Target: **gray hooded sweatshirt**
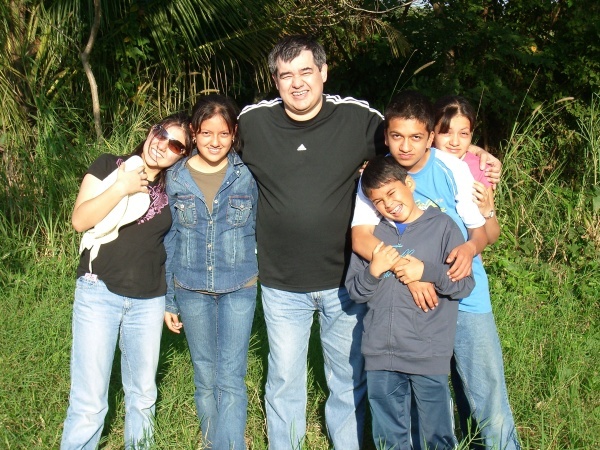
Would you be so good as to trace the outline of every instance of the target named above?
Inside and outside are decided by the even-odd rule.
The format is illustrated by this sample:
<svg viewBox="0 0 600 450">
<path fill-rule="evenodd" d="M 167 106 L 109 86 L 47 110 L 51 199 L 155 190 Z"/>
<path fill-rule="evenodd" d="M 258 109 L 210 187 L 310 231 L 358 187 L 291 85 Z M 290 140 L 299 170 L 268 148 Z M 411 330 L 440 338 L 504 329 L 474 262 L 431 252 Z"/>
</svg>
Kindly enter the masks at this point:
<svg viewBox="0 0 600 450">
<path fill-rule="evenodd" d="M 369 262 L 356 255 L 352 255 L 346 279 L 346 286 L 352 299 L 360 303 L 367 303 L 368 311 L 365 317 L 361 349 L 366 361 L 366 370 L 384 370 L 423 375 L 439 375 L 449 373 L 454 343 L 458 310 L 458 300 L 469 295 L 475 284 L 473 277 L 469 276 L 453 283 L 446 274 L 450 266 L 445 261 L 450 252 L 465 241 L 461 231 L 451 218 L 436 208 L 430 207 L 415 222 L 409 223 L 401 235 L 394 223 L 384 219 L 376 226 L 374 235 L 386 244 L 396 246 L 400 254 L 410 254 L 424 263 L 424 271 L 421 281 L 432 282 L 440 298 L 439 305 L 433 310 L 426 312 L 417 307 L 407 286 L 396 279 L 393 273 L 387 271 L 379 279 L 369 273 Z"/>
</svg>

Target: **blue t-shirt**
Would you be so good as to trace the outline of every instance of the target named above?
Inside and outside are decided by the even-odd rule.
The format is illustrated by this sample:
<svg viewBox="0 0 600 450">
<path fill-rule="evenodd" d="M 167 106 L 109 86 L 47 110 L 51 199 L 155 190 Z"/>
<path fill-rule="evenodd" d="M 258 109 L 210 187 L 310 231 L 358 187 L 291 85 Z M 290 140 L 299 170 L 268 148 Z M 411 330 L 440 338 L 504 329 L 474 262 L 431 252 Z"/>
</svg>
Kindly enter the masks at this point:
<svg viewBox="0 0 600 450">
<path fill-rule="evenodd" d="M 407 227 L 407 225 L 406 223 L 394 222 L 398 231 L 400 235 L 402 235 Z"/>
<path fill-rule="evenodd" d="M 430 206 L 436 206 L 451 217 L 460 228 L 466 241 L 468 237 L 467 227 L 459 215 L 456 208 L 456 197 L 458 193 L 458 188 L 455 178 L 466 176 L 462 172 L 461 166 L 472 177 L 467 165 L 463 162 L 450 155 L 446 157 L 452 158 L 463 165 L 456 165 L 450 161 L 447 163 L 442 160 L 446 155 L 432 147 L 429 158 L 425 166 L 416 173 L 408 172 L 415 181 L 416 188 L 413 194 L 416 203 L 420 209 L 425 209 Z M 460 301 L 459 310 L 474 313 L 487 313 L 492 311 L 491 305 L 488 280 L 481 258 L 478 254 L 473 260 L 472 270 L 475 281 L 475 287 L 471 294 Z"/>
</svg>

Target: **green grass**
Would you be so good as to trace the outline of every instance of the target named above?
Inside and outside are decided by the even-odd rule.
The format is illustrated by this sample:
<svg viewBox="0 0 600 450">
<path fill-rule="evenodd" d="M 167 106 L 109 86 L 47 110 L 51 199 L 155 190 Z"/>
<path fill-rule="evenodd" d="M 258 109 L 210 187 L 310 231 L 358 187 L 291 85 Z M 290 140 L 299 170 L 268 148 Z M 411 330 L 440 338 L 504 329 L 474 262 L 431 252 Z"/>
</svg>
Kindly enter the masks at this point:
<svg viewBox="0 0 600 450">
<path fill-rule="evenodd" d="M 504 149 L 504 179 L 498 191 L 497 205 L 503 233 L 497 244 L 484 252 L 497 324 L 503 345 L 509 395 L 524 448 L 530 450 L 587 449 L 600 448 L 600 302 L 600 222 L 598 116 L 595 102 L 581 121 L 581 129 L 564 135 L 552 134 L 553 109 L 540 110 L 537 115 L 518 124 Z M 139 119 L 134 117 L 101 146 L 82 144 L 81 132 L 47 126 L 34 153 L 18 148 L 5 152 L 15 170 L 1 172 L 0 219 L 0 291 L 5 319 L 0 335 L 0 449 L 41 449 L 58 448 L 68 400 L 71 314 L 79 236 L 70 229 L 69 217 L 79 181 L 89 162 L 101 151 L 119 153 L 132 145 L 130 129 L 142 130 Z M 185 339 L 164 330 L 158 374 L 159 395 L 156 420 L 156 447 L 162 449 L 202 449 L 193 397 L 192 370 Z M 259 304 L 253 328 L 247 382 L 249 397 L 247 439 L 250 449 L 266 449 L 266 427 L 263 402 L 267 351 L 266 332 Z M 306 449 L 329 449 L 322 416 L 327 394 L 317 333 L 313 333 L 310 348 Z M 110 403 L 101 449 L 121 449 L 123 436 L 123 400 L 117 356 L 111 382 Z M 565 171 L 564 167 L 581 167 L 579 173 Z M 366 450 L 377 448 L 367 436 Z"/>
<path fill-rule="evenodd" d="M 600 334 L 597 327 L 599 313 L 597 295 L 600 282 L 594 276 L 598 270 L 582 273 L 565 265 L 547 264 L 525 259 L 509 261 L 486 254 L 497 322 L 503 345 L 509 394 L 524 445 L 527 449 L 591 449 L 600 446 L 600 380 L 598 364 L 600 360 Z M 7 320 L 1 332 L 0 373 L 2 393 L 0 397 L 0 447 L 8 449 L 57 448 L 67 404 L 69 381 L 70 324 L 76 252 L 74 248 L 62 256 L 44 257 L 7 279 L 2 288 Z M 185 339 L 164 331 L 158 380 L 160 390 L 157 411 L 157 449 L 200 449 L 196 414 L 193 398 L 192 371 Z M 247 437 L 251 449 L 266 449 L 266 427 L 262 402 L 266 370 L 266 335 L 259 308 L 255 320 L 250 352 L 247 384 L 249 397 Z M 307 449 L 325 449 L 329 446 L 324 435 L 323 410 L 326 394 L 317 339 L 311 341 Z M 109 415 L 102 449 L 116 449 L 122 446 L 123 418 L 123 398 L 116 359 L 111 386 Z"/>
</svg>

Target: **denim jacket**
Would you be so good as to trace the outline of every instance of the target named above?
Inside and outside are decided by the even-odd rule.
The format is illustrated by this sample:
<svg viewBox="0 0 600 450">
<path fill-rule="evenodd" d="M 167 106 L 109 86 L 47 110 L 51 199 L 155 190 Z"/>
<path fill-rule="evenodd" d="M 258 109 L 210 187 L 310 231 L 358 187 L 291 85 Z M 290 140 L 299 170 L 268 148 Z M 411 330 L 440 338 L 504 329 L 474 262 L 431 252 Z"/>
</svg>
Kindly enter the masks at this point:
<svg viewBox="0 0 600 450">
<path fill-rule="evenodd" d="M 166 190 L 173 219 L 172 226 L 164 241 L 167 254 L 166 270 L 167 280 L 166 311 L 174 313 L 179 313 L 174 297 L 175 284 L 185 289 L 219 293 L 232 292 L 243 287 L 258 274 L 255 231 L 256 217 L 256 208 L 258 193 L 256 183 L 250 172 L 235 152 L 229 152 L 228 157 L 229 164 L 225 176 L 213 202 L 212 215 L 208 209 L 203 195 L 186 167 L 187 158 L 179 161 L 167 171 Z"/>
</svg>

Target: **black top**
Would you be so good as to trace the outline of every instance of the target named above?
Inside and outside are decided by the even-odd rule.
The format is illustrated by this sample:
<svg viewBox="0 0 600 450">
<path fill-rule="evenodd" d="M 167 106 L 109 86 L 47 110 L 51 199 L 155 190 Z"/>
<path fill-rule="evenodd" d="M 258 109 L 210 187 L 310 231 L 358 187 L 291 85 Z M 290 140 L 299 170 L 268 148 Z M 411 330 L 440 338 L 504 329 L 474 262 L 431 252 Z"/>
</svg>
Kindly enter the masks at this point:
<svg viewBox="0 0 600 450">
<path fill-rule="evenodd" d="M 118 238 L 101 246 L 98 255 L 92 262 L 93 272 L 106 284 L 109 291 L 119 295 L 137 298 L 152 298 L 165 295 L 166 291 L 165 266 L 166 254 L 163 243 L 164 236 L 170 228 L 172 222 L 166 192 L 155 182 L 148 185 L 151 203 L 146 213 L 137 220 L 120 228 Z M 130 156 L 103 154 L 90 167 L 87 172 L 101 180 L 105 178 Z M 85 275 L 89 266 L 89 250 L 85 250 L 81 256 L 77 272 L 78 277 Z"/>
<path fill-rule="evenodd" d="M 265 286 L 295 292 L 307 292 L 335 288 L 343 285 L 345 273 L 351 250 L 349 228 L 359 166 L 377 153 L 385 153 L 382 116 L 365 102 L 336 96 L 325 95 L 322 109 L 314 119 L 306 121 L 293 121 L 285 112 L 280 98 L 245 107 L 240 116 L 240 135 L 243 146 L 242 158 L 256 178 L 259 189 L 257 236 L 260 280 Z"/>
</svg>

